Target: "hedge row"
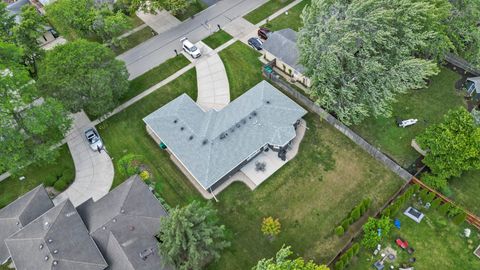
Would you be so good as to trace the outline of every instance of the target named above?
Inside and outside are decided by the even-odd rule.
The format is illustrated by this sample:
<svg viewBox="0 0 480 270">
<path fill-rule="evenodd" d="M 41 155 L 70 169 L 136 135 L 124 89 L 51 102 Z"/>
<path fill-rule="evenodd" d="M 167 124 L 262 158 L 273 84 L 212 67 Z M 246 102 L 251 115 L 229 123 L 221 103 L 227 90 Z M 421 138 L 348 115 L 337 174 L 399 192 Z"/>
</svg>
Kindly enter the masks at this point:
<svg viewBox="0 0 480 270">
<path fill-rule="evenodd" d="M 75 172 L 73 170 L 66 168 L 64 168 L 50 175 L 48 176 L 50 177 L 45 178 L 43 182 L 44 186 L 49 187 L 53 187 L 58 191 L 64 191 L 73 181 L 75 176 Z"/>
<path fill-rule="evenodd" d="M 362 200 L 362 202 L 352 209 L 346 218 L 341 221 L 339 225 L 335 228 L 335 232 L 338 236 L 342 236 L 348 229 L 349 226 L 359 220 L 361 216 L 363 216 L 369 208 L 371 204 L 371 200 L 370 198 L 366 198 Z"/>
<path fill-rule="evenodd" d="M 347 267 L 353 257 L 357 255 L 360 249 L 360 245 L 358 243 L 354 243 L 351 247 L 350 249 L 349 249 L 336 261 L 334 269 L 337 270 L 342 270 Z"/>
</svg>

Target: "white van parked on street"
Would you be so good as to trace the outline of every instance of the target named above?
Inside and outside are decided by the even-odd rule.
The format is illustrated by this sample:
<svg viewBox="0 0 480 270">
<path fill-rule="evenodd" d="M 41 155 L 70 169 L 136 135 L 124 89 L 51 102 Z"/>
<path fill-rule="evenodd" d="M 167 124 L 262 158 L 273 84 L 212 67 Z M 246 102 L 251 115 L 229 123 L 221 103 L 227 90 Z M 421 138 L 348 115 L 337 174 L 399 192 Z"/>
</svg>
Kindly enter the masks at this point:
<svg viewBox="0 0 480 270">
<path fill-rule="evenodd" d="M 182 42 L 182 46 L 183 50 L 191 56 L 191 57 L 196 58 L 200 57 L 201 55 L 200 49 L 198 48 L 193 44 L 185 37 L 180 40 Z"/>
</svg>

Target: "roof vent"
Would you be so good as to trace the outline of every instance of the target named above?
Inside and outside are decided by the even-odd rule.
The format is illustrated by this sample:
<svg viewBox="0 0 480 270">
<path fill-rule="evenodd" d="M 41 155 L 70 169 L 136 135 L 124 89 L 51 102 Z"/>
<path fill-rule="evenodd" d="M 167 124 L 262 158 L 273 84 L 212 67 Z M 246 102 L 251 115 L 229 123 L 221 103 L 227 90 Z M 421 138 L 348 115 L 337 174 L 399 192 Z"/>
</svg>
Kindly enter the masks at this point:
<svg viewBox="0 0 480 270">
<path fill-rule="evenodd" d="M 44 257 L 44 260 L 47 261 L 49 260 L 49 256 L 48 255 Z"/>
<path fill-rule="evenodd" d="M 231 127 L 230 130 L 230 132 L 234 132 L 235 128 L 236 127 Z"/>
<path fill-rule="evenodd" d="M 194 136 L 192 135 L 190 136 L 189 137 L 188 139 L 190 140 L 193 140 Z"/>
<path fill-rule="evenodd" d="M 54 260 L 53 263 L 53 265 L 57 265 L 58 263 L 58 261 Z"/>
<path fill-rule="evenodd" d="M 43 249 L 44 245 L 42 244 L 40 244 L 39 247 L 39 249 Z"/>
<path fill-rule="evenodd" d="M 243 119 L 242 122 L 242 124 L 246 124 L 246 119 Z"/>
<path fill-rule="evenodd" d="M 173 123 L 177 123 L 178 121 L 176 118 L 173 122 Z"/>
<path fill-rule="evenodd" d="M 54 241 L 52 239 L 48 239 L 47 241 L 48 243 L 52 243 Z"/>
<path fill-rule="evenodd" d="M 208 142 L 207 138 L 206 140 L 205 138 L 202 142 L 202 145 L 206 145 Z"/>
<path fill-rule="evenodd" d="M 150 249 L 146 249 L 139 253 L 139 257 L 140 256 L 142 260 L 146 260 L 150 255 L 154 254 L 154 248 L 148 248 Z"/>
<path fill-rule="evenodd" d="M 270 104 L 270 101 L 268 100 L 267 99 L 266 104 Z"/>
<path fill-rule="evenodd" d="M 236 126 L 238 128 L 241 126 L 240 123 L 237 123 Z"/>
<path fill-rule="evenodd" d="M 129 226 L 129 230 L 132 231 L 136 230 L 135 229 L 135 227 L 133 226 Z"/>
<path fill-rule="evenodd" d="M 123 208 L 121 208 L 120 213 L 123 213 L 121 214 L 125 213 L 125 210 Z"/>
<path fill-rule="evenodd" d="M 16 225 L 20 225 L 20 222 L 18 221 L 17 220 Z"/>
<path fill-rule="evenodd" d="M 106 230 L 106 226 L 103 226 L 102 229 L 105 230 Z"/>
<path fill-rule="evenodd" d="M 225 133 L 221 133 L 220 138 L 220 139 L 224 139 L 226 136 L 226 134 Z"/>
<path fill-rule="evenodd" d="M 257 117 L 257 112 L 255 111 L 254 110 L 251 114 L 251 116 L 255 117 L 256 115 Z"/>
<path fill-rule="evenodd" d="M 117 221 L 116 218 L 113 218 L 112 221 L 114 223 Z"/>
<path fill-rule="evenodd" d="M 57 254 L 58 253 L 58 249 L 54 249 L 56 250 L 53 250 L 53 254 Z"/>
<path fill-rule="evenodd" d="M 185 129 L 182 125 L 182 127 L 180 127 L 180 130 L 183 131 Z"/>
</svg>

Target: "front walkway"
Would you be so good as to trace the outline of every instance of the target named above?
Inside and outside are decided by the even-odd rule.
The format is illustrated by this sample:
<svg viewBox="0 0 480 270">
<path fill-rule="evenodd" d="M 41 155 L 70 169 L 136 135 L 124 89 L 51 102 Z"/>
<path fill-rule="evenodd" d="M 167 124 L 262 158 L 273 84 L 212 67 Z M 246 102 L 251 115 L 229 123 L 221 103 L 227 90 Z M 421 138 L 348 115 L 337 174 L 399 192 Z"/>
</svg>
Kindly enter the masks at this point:
<svg viewBox="0 0 480 270">
<path fill-rule="evenodd" d="M 202 42 L 198 42 L 196 45 L 202 50 L 202 56 L 196 61 L 195 65 L 197 76 L 197 87 L 198 91 L 197 96 L 197 103 L 205 112 L 211 109 L 220 110 L 226 106 L 230 101 L 229 83 L 224 65 L 218 53 Z"/>
<path fill-rule="evenodd" d="M 72 185 L 63 192 L 53 199 L 54 204 L 57 205 L 68 198 L 75 207 L 91 198 L 95 201 L 101 198 L 109 192 L 113 181 L 114 173 L 113 164 L 108 154 L 104 151 L 100 153 L 91 149 L 84 135 L 84 130 L 94 126 L 83 111 L 73 115 L 73 127 L 66 137 L 68 146 L 70 150 L 75 166 L 75 179 Z"/>
</svg>

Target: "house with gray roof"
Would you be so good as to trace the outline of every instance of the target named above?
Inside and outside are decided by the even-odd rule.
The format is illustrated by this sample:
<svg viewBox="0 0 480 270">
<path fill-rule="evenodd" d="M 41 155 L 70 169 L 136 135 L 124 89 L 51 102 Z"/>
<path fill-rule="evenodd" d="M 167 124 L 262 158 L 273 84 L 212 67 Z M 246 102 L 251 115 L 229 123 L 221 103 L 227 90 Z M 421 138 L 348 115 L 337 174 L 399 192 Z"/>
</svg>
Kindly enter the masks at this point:
<svg viewBox="0 0 480 270">
<path fill-rule="evenodd" d="M 158 255 L 156 235 L 160 227 L 160 218 L 168 216 L 166 211 L 139 176 L 133 176 L 114 189 L 101 199 L 95 202 L 91 199 L 85 202 L 76 208 L 67 200 L 55 206 L 48 197 L 44 188 L 40 186 L 21 197 L 0 211 L 1 241 L 0 249 L 3 263 L 7 262 L 10 257 L 17 270 L 41 270 L 45 269 L 70 270 L 169 270 L 173 268 L 164 265 L 162 258 Z"/>
<path fill-rule="evenodd" d="M 4 241 L 10 236 L 19 231 L 28 224 L 43 214 L 54 206 L 43 186 L 41 185 L 28 192 L 7 206 L 0 210 L 0 264 L 5 263 L 10 258 L 10 254 Z"/>
<path fill-rule="evenodd" d="M 214 110 L 204 111 L 187 95 L 183 94 L 144 118 L 147 131 L 162 148 L 166 148 L 169 152 L 180 164 L 189 179 L 194 179 L 205 191 L 212 192 L 249 161 L 265 149 L 271 149 L 278 152 L 280 158 L 284 159 L 287 147 L 296 136 L 296 129 L 300 119 L 308 112 L 266 81 L 262 81 L 219 111 Z"/>
<path fill-rule="evenodd" d="M 92 238 L 90 236 L 79 214 L 69 200 L 67 200 L 52 208 L 39 217 L 5 240 L 5 243 L 8 249 L 16 269 L 21 270 L 46 270 L 55 269 L 78 270 L 103 270 L 108 266 Z"/>
<path fill-rule="evenodd" d="M 95 202 L 91 199 L 80 205 L 77 209 L 92 237 L 107 261 L 109 270 L 152 270 L 171 269 L 163 266 L 164 262 L 158 254 L 157 246 L 158 242 L 155 237 L 160 227 L 160 217 L 167 217 L 167 212 L 139 176 L 133 176 L 101 198 Z"/>
<path fill-rule="evenodd" d="M 311 83 L 309 78 L 304 75 L 306 69 L 299 63 L 299 51 L 297 45 L 297 32 L 289 28 L 270 33 L 267 40 L 263 44 L 263 58 L 269 62 L 273 62 L 273 65 L 279 70 L 281 75 L 292 81 L 298 82 L 306 87 L 310 87 Z"/>
</svg>

